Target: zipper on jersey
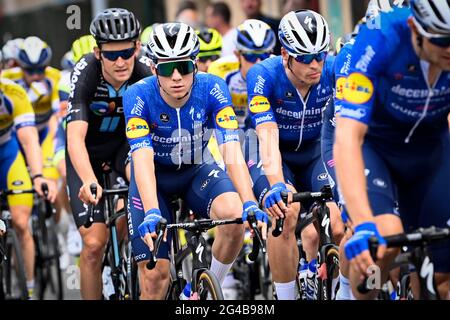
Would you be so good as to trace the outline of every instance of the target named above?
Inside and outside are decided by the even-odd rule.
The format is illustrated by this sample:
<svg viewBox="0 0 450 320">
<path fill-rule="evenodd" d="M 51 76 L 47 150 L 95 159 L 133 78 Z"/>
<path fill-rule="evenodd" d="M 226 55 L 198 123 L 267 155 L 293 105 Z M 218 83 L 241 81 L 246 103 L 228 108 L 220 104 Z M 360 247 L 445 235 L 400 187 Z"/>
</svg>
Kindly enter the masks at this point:
<svg viewBox="0 0 450 320">
<path fill-rule="evenodd" d="M 180 112 L 180 108 L 175 108 L 175 109 L 177 113 L 178 130 L 179 144 L 178 142 L 179 149 L 178 147 L 179 153 L 178 157 L 179 161 L 179 165 L 177 170 L 179 170 L 181 167 L 181 123 Z"/>
<path fill-rule="evenodd" d="M 300 148 L 303 138 L 304 121 L 306 108 L 307 103 L 310 95 L 311 89 L 313 87 L 310 87 L 306 95 L 305 101 L 303 98 L 299 90 L 296 88 L 297 93 L 303 105 L 302 119 L 301 124 L 300 133 L 299 142 L 296 149 L 295 150 L 296 152 Z"/>
<path fill-rule="evenodd" d="M 429 63 L 426 62 L 422 60 L 420 62 L 423 76 L 428 89 L 428 94 L 422 114 L 411 129 L 407 137 L 405 138 L 404 143 L 409 143 L 412 136 L 414 132 L 426 116 L 429 106 L 430 101 L 433 94 L 433 88 L 435 87 L 439 80 L 441 75 L 441 72 L 439 73 L 433 86 L 430 86 L 428 79 L 429 69 Z"/>
</svg>

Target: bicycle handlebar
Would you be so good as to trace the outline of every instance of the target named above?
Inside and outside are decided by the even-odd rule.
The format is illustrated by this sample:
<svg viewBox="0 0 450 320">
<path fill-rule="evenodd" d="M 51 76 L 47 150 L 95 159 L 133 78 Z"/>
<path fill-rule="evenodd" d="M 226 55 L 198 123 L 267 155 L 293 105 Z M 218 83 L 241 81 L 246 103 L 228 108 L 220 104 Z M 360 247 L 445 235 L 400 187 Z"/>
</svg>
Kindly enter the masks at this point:
<svg viewBox="0 0 450 320">
<path fill-rule="evenodd" d="M 410 233 L 405 233 L 389 236 L 383 237 L 386 241 L 386 247 L 391 248 L 406 246 L 420 246 L 440 241 L 446 239 L 450 239 L 450 227 L 444 228 L 437 228 L 433 226 L 428 228 L 421 228 L 417 230 Z M 369 249 L 371 256 L 374 261 L 376 260 L 376 255 L 379 245 L 378 241 L 376 237 L 370 237 L 369 240 Z M 366 276 L 362 283 L 357 286 L 357 290 L 362 294 L 368 293 L 371 289 L 367 288 L 367 282 L 368 278 Z"/>
<path fill-rule="evenodd" d="M 84 226 L 86 228 L 90 228 L 93 222 L 94 208 L 95 207 L 94 204 L 89 204 L 88 211 L 88 212 Z M 90 186 L 90 191 L 93 196 L 95 200 L 97 196 L 97 185 L 94 183 L 93 182 Z"/>
<path fill-rule="evenodd" d="M 324 185 L 319 192 L 301 192 L 292 194 L 292 199 L 291 203 L 297 202 L 308 201 L 312 200 L 322 202 L 324 203 L 332 200 L 333 196 L 331 188 L 329 185 Z M 279 218 L 276 222 L 276 226 L 272 232 L 273 237 L 278 237 L 282 232 L 285 218 Z M 282 199 L 285 204 L 288 205 L 288 192 L 284 191 L 281 194 Z"/>
</svg>

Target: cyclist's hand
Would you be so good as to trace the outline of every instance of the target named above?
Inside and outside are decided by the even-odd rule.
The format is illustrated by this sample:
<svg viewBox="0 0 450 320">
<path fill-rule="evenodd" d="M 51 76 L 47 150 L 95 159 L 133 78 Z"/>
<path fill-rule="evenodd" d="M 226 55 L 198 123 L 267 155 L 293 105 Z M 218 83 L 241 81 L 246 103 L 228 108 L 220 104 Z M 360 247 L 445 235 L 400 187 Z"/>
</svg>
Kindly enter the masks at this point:
<svg viewBox="0 0 450 320">
<path fill-rule="evenodd" d="M 158 223 L 162 218 L 161 213 L 159 209 L 154 208 L 147 211 L 143 222 L 139 225 L 138 230 L 142 239 L 153 252 L 153 242 L 152 238 L 156 238 L 157 236 L 156 231 L 156 227 Z"/>
<path fill-rule="evenodd" d="M 242 222 L 243 221 L 246 228 L 249 228 L 248 215 L 251 210 L 255 213 L 255 217 L 257 221 L 259 231 L 260 229 L 261 231 L 261 235 L 263 240 L 266 240 L 267 228 L 268 217 L 267 215 L 264 211 L 260 210 L 257 204 L 253 201 L 248 201 L 243 204 Z M 250 229 L 251 231 L 251 237 L 254 237 L 254 233 L 252 229 Z"/>
<path fill-rule="evenodd" d="M 280 218 L 284 218 L 287 208 L 281 197 L 281 192 L 285 191 L 289 193 L 289 191 L 285 184 L 280 182 L 273 185 L 267 195 L 265 200 L 264 205 L 270 215 L 276 219 Z"/>
<path fill-rule="evenodd" d="M 345 245 L 344 249 L 347 258 L 350 262 L 352 267 L 360 274 L 362 279 L 366 275 L 370 275 L 368 268 L 375 263 L 374 262 L 369 251 L 369 238 L 376 237 L 379 244 L 377 252 L 377 259 L 381 259 L 386 251 L 386 241 L 379 233 L 374 222 L 365 222 L 355 227 L 355 232 L 354 234 Z"/>
<path fill-rule="evenodd" d="M 81 186 L 78 196 L 81 201 L 86 204 L 92 204 L 97 205 L 102 195 L 103 190 L 101 186 L 95 181 L 88 181 Z M 92 183 L 96 184 L 97 188 L 96 198 L 95 199 L 91 192 L 90 187 Z"/>
<path fill-rule="evenodd" d="M 35 187 L 35 189 L 39 195 L 39 196 L 44 197 L 44 193 L 42 189 L 42 184 L 47 184 L 48 188 L 48 194 L 46 198 L 48 200 L 52 203 L 55 201 L 57 193 L 57 189 L 55 181 L 41 177 L 36 177 L 33 182 Z"/>
</svg>

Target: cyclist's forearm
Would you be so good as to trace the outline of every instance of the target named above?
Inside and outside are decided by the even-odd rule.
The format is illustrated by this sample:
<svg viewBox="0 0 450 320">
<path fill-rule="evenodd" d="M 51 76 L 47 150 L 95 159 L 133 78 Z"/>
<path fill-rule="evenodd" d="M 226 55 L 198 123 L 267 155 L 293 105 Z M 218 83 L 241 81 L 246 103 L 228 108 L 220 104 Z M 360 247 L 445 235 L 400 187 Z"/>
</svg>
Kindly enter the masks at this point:
<svg viewBox="0 0 450 320">
<path fill-rule="evenodd" d="M 238 142 L 229 142 L 220 146 L 225 163 L 228 175 L 230 178 L 243 203 L 247 201 L 256 201 L 252 188 L 250 175 L 241 150 L 240 143 Z"/>
<path fill-rule="evenodd" d="M 262 160 L 262 164 L 264 169 L 265 174 L 271 186 L 276 183 L 284 182 L 284 178 L 282 170 L 282 163 L 281 154 L 279 149 L 279 145 L 278 141 L 279 137 L 278 129 L 275 124 L 266 125 L 264 124 L 257 127 L 257 132 L 259 143 L 259 153 Z"/>
<path fill-rule="evenodd" d="M 137 150 L 132 153 L 134 177 L 145 212 L 151 209 L 155 208 L 159 208 L 159 205 L 157 197 L 156 182 L 155 172 L 153 158 L 153 149 L 144 148 Z"/>
<path fill-rule="evenodd" d="M 355 225 L 368 221 L 373 221 L 373 217 L 368 198 L 367 191 L 366 178 L 364 172 L 364 162 L 362 152 L 362 145 L 364 138 L 356 137 L 345 128 L 341 130 L 336 130 L 336 139 L 334 147 L 334 155 L 336 172 L 339 185 L 344 198 L 346 208 L 352 220 Z"/>
<path fill-rule="evenodd" d="M 73 136 L 68 134 L 67 137 L 67 146 L 70 159 L 73 166 L 75 170 L 83 183 L 98 182 L 94 172 L 90 161 L 88 152 L 86 147 L 85 140 L 80 138 L 78 135 Z"/>
<path fill-rule="evenodd" d="M 39 142 L 38 132 L 35 126 L 29 126 L 27 127 L 23 127 L 17 130 L 17 136 L 23 148 L 28 166 L 30 167 L 31 175 L 42 174 L 43 170 L 42 153 L 41 148 Z"/>
</svg>

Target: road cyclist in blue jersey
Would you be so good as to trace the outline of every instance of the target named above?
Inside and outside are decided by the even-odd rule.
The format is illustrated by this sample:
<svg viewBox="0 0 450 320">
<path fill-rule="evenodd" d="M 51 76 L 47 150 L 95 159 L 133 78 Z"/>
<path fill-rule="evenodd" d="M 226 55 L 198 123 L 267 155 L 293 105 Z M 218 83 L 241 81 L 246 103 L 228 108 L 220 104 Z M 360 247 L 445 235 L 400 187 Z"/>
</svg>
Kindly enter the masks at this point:
<svg viewBox="0 0 450 320">
<path fill-rule="evenodd" d="M 194 212 L 204 217 L 216 219 L 232 219 L 241 217 L 245 221 L 250 210 L 254 210 L 265 235 L 267 216 L 258 206 L 252 191 L 250 176 L 239 143 L 238 125 L 226 83 L 217 76 L 197 72 L 196 59 L 199 49 L 199 41 L 194 29 L 183 23 L 163 23 L 153 29 L 147 48 L 153 62 L 154 76 L 142 80 L 129 88 L 124 95 L 124 110 L 127 122 L 126 131 L 132 154 L 132 170 L 129 193 L 129 230 L 132 241 L 133 253 L 139 268 L 141 299 L 164 299 L 169 283 L 169 235 L 158 251 L 158 263 L 153 270 L 148 270 L 145 265 L 151 256 L 157 223 L 163 217 L 171 223 L 171 201 L 174 196 L 181 197 Z M 243 225 L 218 226 L 212 250 L 211 269 L 221 284 L 242 247 L 244 234 Z M 215 163 L 206 146 L 213 131 L 217 140 L 226 168 L 226 172 Z"/>
<path fill-rule="evenodd" d="M 384 237 L 413 229 L 432 226 L 447 227 L 450 219 L 450 210 L 446 201 L 450 196 L 450 139 L 447 118 L 450 111 L 450 6 L 448 1 L 430 0 L 415 0 L 410 2 L 410 8 L 397 8 L 391 13 L 380 13 L 378 28 L 362 26 L 351 51 L 351 57 L 346 78 L 342 83 L 342 100 L 336 126 L 334 151 L 337 179 L 345 206 L 354 227 L 354 234 L 345 246 L 345 253 L 350 262 L 350 282 L 353 294 L 358 299 L 373 299 L 377 293 L 377 286 L 364 295 L 356 290 L 364 277 L 372 274 L 374 262 L 368 250 L 368 239 L 375 236 L 381 245 L 378 250 L 376 263 L 380 267 L 381 275 L 380 284 L 386 280 L 390 265 L 398 253 L 397 249 L 386 249 Z M 430 246 L 435 268 L 435 278 L 441 297 L 448 297 L 448 285 L 450 277 L 450 246 L 449 241 Z"/>
<path fill-rule="evenodd" d="M 285 15 L 281 21 L 278 35 L 282 45 L 282 55 L 264 60 L 251 68 L 247 75 L 247 86 L 249 110 L 258 137 L 254 144 L 250 142 L 247 161 L 254 185 L 254 192 L 259 201 L 274 219 L 285 217 L 283 234 L 278 238 L 268 235 L 268 248 L 269 262 L 278 299 L 296 299 L 296 281 L 299 259 L 295 230 L 300 210 L 299 204 L 285 205 L 281 200 L 281 191 L 318 191 L 328 183 L 326 171 L 321 160 L 320 149 L 320 134 L 322 123 L 322 113 L 326 103 L 333 96 L 333 57 L 328 56 L 330 37 L 328 25 L 322 16 L 312 10 L 299 10 Z M 309 298 L 314 300 L 315 272 L 319 236 L 313 224 L 302 231 L 302 240 L 307 259 L 304 263 L 308 286 Z M 336 203 L 331 200 L 328 204 L 331 211 L 331 222 L 335 240 L 339 243 L 344 230 Z M 312 204 L 304 203 L 302 212 L 307 212 Z"/>
</svg>

